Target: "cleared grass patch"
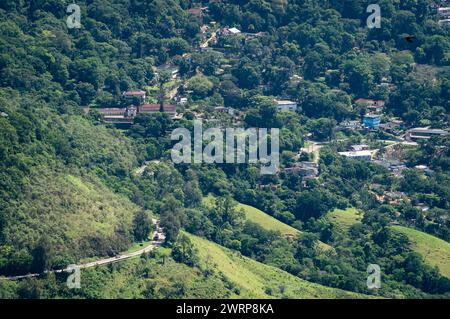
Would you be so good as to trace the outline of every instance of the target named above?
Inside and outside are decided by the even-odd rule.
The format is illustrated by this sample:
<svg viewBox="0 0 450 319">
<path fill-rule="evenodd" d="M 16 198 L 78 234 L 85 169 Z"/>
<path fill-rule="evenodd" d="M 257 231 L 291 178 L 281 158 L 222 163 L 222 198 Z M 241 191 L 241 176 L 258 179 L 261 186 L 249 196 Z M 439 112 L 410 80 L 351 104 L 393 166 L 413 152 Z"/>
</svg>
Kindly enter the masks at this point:
<svg viewBox="0 0 450 319">
<path fill-rule="evenodd" d="M 327 214 L 327 218 L 332 222 L 333 222 L 344 231 L 347 232 L 351 226 L 357 223 L 360 223 L 363 217 L 363 214 L 356 209 L 354 208 L 347 208 L 346 210 L 336 209 L 331 212 Z"/>
<path fill-rule="evenodd" d="M 438 267 L 442 275 L 450 279 L 450 243 L 436 237 L 414 229 L 396 225 L 391 228 L 401 233 L 408 237 L 412 244 L 412 248 L 423 256 L 428 264 Z"/>
<path fill-rule="evenodd" d="M 283 235 L 298 236 L 301 232 L 293 227 L 286 224 L 267 214 L 260 210 L 252 206 L 240 203 L 238 203 L 237 208 L 238 210 L 242 209 L 245 213 L 247 219 L 250 221 L 259 225 L 265 229 L 269 230 L 278 231 Z"/>
</svg>

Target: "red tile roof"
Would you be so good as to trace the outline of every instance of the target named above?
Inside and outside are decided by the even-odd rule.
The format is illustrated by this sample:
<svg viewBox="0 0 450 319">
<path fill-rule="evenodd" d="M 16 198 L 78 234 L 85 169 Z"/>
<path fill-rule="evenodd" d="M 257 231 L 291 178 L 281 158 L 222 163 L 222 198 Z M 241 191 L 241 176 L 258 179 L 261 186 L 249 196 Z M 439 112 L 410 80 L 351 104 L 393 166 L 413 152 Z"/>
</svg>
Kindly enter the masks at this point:
<svg viewBox="0 0 450 319">
<path fill-rule="evenodd" d="M 200 15 L 204 12 L 202 11 L 206 9 L 203 8 L 190 8 L 192 9 L 188 9 L 188 13 L 191 14 L 196 15 Z"/>
<path fill-rule="evenodd" d="M 144 104 L 139 107 L 139 112 L 159 112 L 160 108 L 160 104 Z M 168 113 L 175 112 L 177 106 L 169 104 L 165 104 L 164 107 L 164 112 L 170 112 Z"/>
<path fill-rule="evenodd" d="M 358 98 L 360 99 L 355 100 L 355 103 L 371 103 L 374 101 L 370 99 Z"/>
<path fill-rule="evenodd" d="M 93 109 L 96 110 L 101 114 L 104 115 L 124 115 L 126 111 L 126 108 L 97 108 L 99 109 Z"/>
</svg>

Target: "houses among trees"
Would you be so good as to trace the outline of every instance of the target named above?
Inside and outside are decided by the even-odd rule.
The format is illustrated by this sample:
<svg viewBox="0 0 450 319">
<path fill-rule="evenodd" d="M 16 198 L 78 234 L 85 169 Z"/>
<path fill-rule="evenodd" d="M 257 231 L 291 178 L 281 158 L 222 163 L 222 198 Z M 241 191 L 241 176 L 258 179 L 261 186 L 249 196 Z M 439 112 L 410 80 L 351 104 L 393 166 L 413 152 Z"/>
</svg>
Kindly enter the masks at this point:
<svg viewBox="0 0 450 319">
<path fill-rule="evenodd" d="M 86 114 L 91 112 L 91 111 L 99 113 L 103 121 L 108 124 L 114 124 L 124 126 L 131 125 L 138 114 L 151 114 L 159 112 L 166 113 L 170 118 L 175 118 L 176 114 L 176 106 L 171 104 L 151 104 L 145 103 L 146 92 L 141 90 L 137 90 L 135 91 L 127 91 L 122 94 L 124 103 L 131 103 L 130 105 L 124 108 L 84 108 L 83 110 Z"/>
</svg>

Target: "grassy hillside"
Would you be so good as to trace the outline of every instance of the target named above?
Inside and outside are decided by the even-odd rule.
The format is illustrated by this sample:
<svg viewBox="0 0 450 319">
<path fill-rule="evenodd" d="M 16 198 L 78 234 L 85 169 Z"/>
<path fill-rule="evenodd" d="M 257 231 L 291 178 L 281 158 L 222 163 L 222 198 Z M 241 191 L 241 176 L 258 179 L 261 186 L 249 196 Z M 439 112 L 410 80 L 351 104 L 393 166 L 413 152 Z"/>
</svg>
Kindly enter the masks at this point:
<svg viewBox="0 0 450 319">
<path fill-rule="evenodd" d="M 256 208 L 255 207 L 237 202 L 236 208 L 239 210 L 243 210 L 247 219 L 248 220 L 262 227 L 267 230 L 273 231 L 277 231 L 284 235 L 295 236 L 300 235 L 302 232 L 295 228 L 282 222 L 275 218 Z M 214 198 L 213 194 L 209 194 L 208 196 L 204 198 L 204 203 L 207 205 L 212 205 Z M 331 247 L 325 243 L 319 242 L 320 247 L 326 250 L 330 249 Z"/>
<path fill-rule="evenodd" d="M 239 210 L 243 210 L 247 219 L 248 220 L 259 225 L 265 229 L 273 231 L 278 231 L 284 235 L 290 235 L 294 236 L 300 234 L 300 231 L 282 222 L 258 209 L 252 206 L 244 204 L 237 202 L 236 208 Z M 214 197 L 211 193 L 208 196 L 204 198 L 204 203 L 207 205 L 213 205 Z"/>
<path fill-rule="evenodd" d="M 414 229 L 396 225 L 391 227 L 392 229 L 406 235 L 411 242 L 412 249 L 423 256 L 426 262 L 430 265 L 438 267 L 442 275 L 450 278 L 450 243 L 447 242 L 436 237 Z M 362 214 L 358 214 L 357 210 L 353 208 L 350 208 L 346 210 L 336 210 L 328 214 L 327 216 L 330 220 L 335 221 L 338 226 L 345 230 L 354 224 L 359 222 L 362 218 Z"/>
<path fill-rule="evenodd" d="M 450 278 L 450 243 L 433 236 L 417 230 L 401 226 L 392 226 L 393 229 L 402 233 L 408 237 L 412 244 L 412 248 L 419 253 L 424 257 L 428 264 L 438 267 L 442 275 Z"/>
<path fill-rule="evenodd" d="M 170 255 L 170 249 L 164 248 L 159 248 L 153 252 L 152 257 L 144 256 L 110 265 L 82 270 L 81 285 L 81 290 L 67 290 L 65 283 L 66 275 L 50 275 L 45 279 L 34 279 L 27 281 L 0 281 L 0 298 L 16 298 L 18 294 L 28 294 L 32 293 L 34 298 L 177 298 L 309 298 L 363 298 L 367 296 L 311 283 L 289 274 L 277 268 L 265 265 L 211 242 L 196 236 L 187 234 L 198 251 L 200 267 L 189 267 L 184 264 L 175 262 Z"/>
<path fill-rule="evenodd" d="M 130 229 L 133 217 L 138 208 L 126 198 L 112 192 L 94 177 L 79 177 L 68 174 L 43 170 L 38 174 L 33 174 L 24 193 L 24 200 L 16 204 L 15 217 L 10 220 L 5 230 L 6 242 L 14 243 L 15 248 L 31 247 L 45 237 L 53 248 L 53 254 L 58 257 L 65 256 L 77 259 L 83 257 L 95 255 L 97 250 L 99 255 L 107 253 L 116 244 L 106 242 L 115 238 L 118 229 Z M 103 239 L 110 247 L 105 247 L 94 245 L 95 240 L 100 243 Z M 116 248 L 125 249 L 128 243 L 124 242 Z"/>
<path fill-rule="evenodd" d="M 268 230 L 278 231 L 284 235 L 288 235 L 295 236 L 301 233 L 300 231 L 280 221 L 275 218 L 252 206 L 240 203 L 237 204 L 237 209 L 241 209 L 245 212 L 246 218 L 250 221 L 255 223 Z"/>
<path fill-rule="evenodd" d="M 118 131 L 94 124 L 88 119 L 75 114 L 67 115 L 60 115 L 48 107 L 38 103 L 32 104 L 28 98 L 6 98 L 0 90 L 0 103 L 8 116 L 0 118 L 0 151 L 2 158 L 0 164 L 0 272 L 6 274 L 21 274 L 29 272 L 38 272 L 45 268 L 56 267 L 75 262 L 84 257 L 110 255 L 128 249 L 133 239 L 131 233 L 132 218 L 139 208 L 129 200 L 128 188 L 124 187 L 131 170 L 138 163 L 133 142 Z"/>
<path fill-rule="evenodd" d="M 125 299 L 133 298 L 137 299 L 184 298 L 237 298 L 235 285 L 227 280 L 218 272 L 206 276 L 201 269 L 194 267 L 189 267 L 184 264 L 175 262 L 170 256 L 170 249 L 158 248 L 153 254 L 151 258 L 144 256 L 101 267 L 83 269 L 81 275 L 81 289 L 71 290 L 66 289 L 66 275 L 49 275 L 47 279 L 34 279 L 27 281 L 12 281 L 0 280 L 0 298 L 16 298 L 25 295 L 34 298 L 77 298 L 100 299 L 112 299 L 116 298 Z"/>
<path fill-rule="evenodd" d="M 344 291 L 308 282 L 285 272 L 277 268 L 262 264 L 216 244 L 201 238 L 193 235 L 188 235 L 198 250 L 202 264 L 214 265 L 214 268 L 221 272 L 230 280 L 236 284 L 240 289 L 240 298 L 346 298 L 360 298 L 365 296 L 358 294 Z"/>
<path fill-rule="evenodd" d="M 346 210 L 336 209 L 333 211 L 327 214 L 327 218 L 331 221 L 336 223 L 342 230 L 347 231 L 353 225 L 361 221 L 363 216 L 362 217 L 362 213 L 358 212 L 359 211 L 354 208 L 347 208 Z"/>
</svg>

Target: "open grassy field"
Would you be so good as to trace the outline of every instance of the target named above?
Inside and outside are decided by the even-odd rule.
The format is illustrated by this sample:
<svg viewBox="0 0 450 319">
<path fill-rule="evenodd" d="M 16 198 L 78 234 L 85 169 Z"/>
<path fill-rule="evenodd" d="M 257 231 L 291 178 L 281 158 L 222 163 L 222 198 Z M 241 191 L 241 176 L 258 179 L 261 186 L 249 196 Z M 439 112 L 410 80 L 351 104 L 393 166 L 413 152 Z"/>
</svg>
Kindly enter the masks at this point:
<svg viewBox="0 0 450 319">
<path fill-rule="evenodd" d="M 408 237 L 412 244 L 412 248 L 423 256 L 428 264 L 438 267 L 442 275 L 450 278 L 450 243 L 436 237 L 414 229 L 401 226 L 392 226 L 392 229 L 402 233 Z"/>
<path fill-rule="evenodd" d="M 188 235 L 199 252 L 201 262 L 204 266 L 207 263 L 219 271 L 237 286 L 240 290 L 239 298 L 294 298 L 298 299 L 303 298 L 363 298 L 367 296 L 324 286 L 303 280 L 277 268 L 263 264 L 246 257 L 242 256 L 238 253 L 196 236 L 192 235 Z"/>
<path fill-rule="evenodd" d="M 335 224 L 343 230 L 346 231 L 353 225 L 361 221 L 363 216 L 359 211 L 354 208 L 347 208 L 346 210 L 336 209 L 333 211 L 327 214 L 327 218 L 331 221 L 336 223 Z"/>
<path fill-rule="evenodd" d="M 252 206 L 240 203 L 239 202 L 236 209 L 241 209 L 245 212 L 246 218 L 250 221 L 255 223 L 268 230 L 278 231 L 284 235 L 288 235 L 295 236 L 301 233 L 300 231 L 280 221 L 275 218 Z"/>
</svg>

